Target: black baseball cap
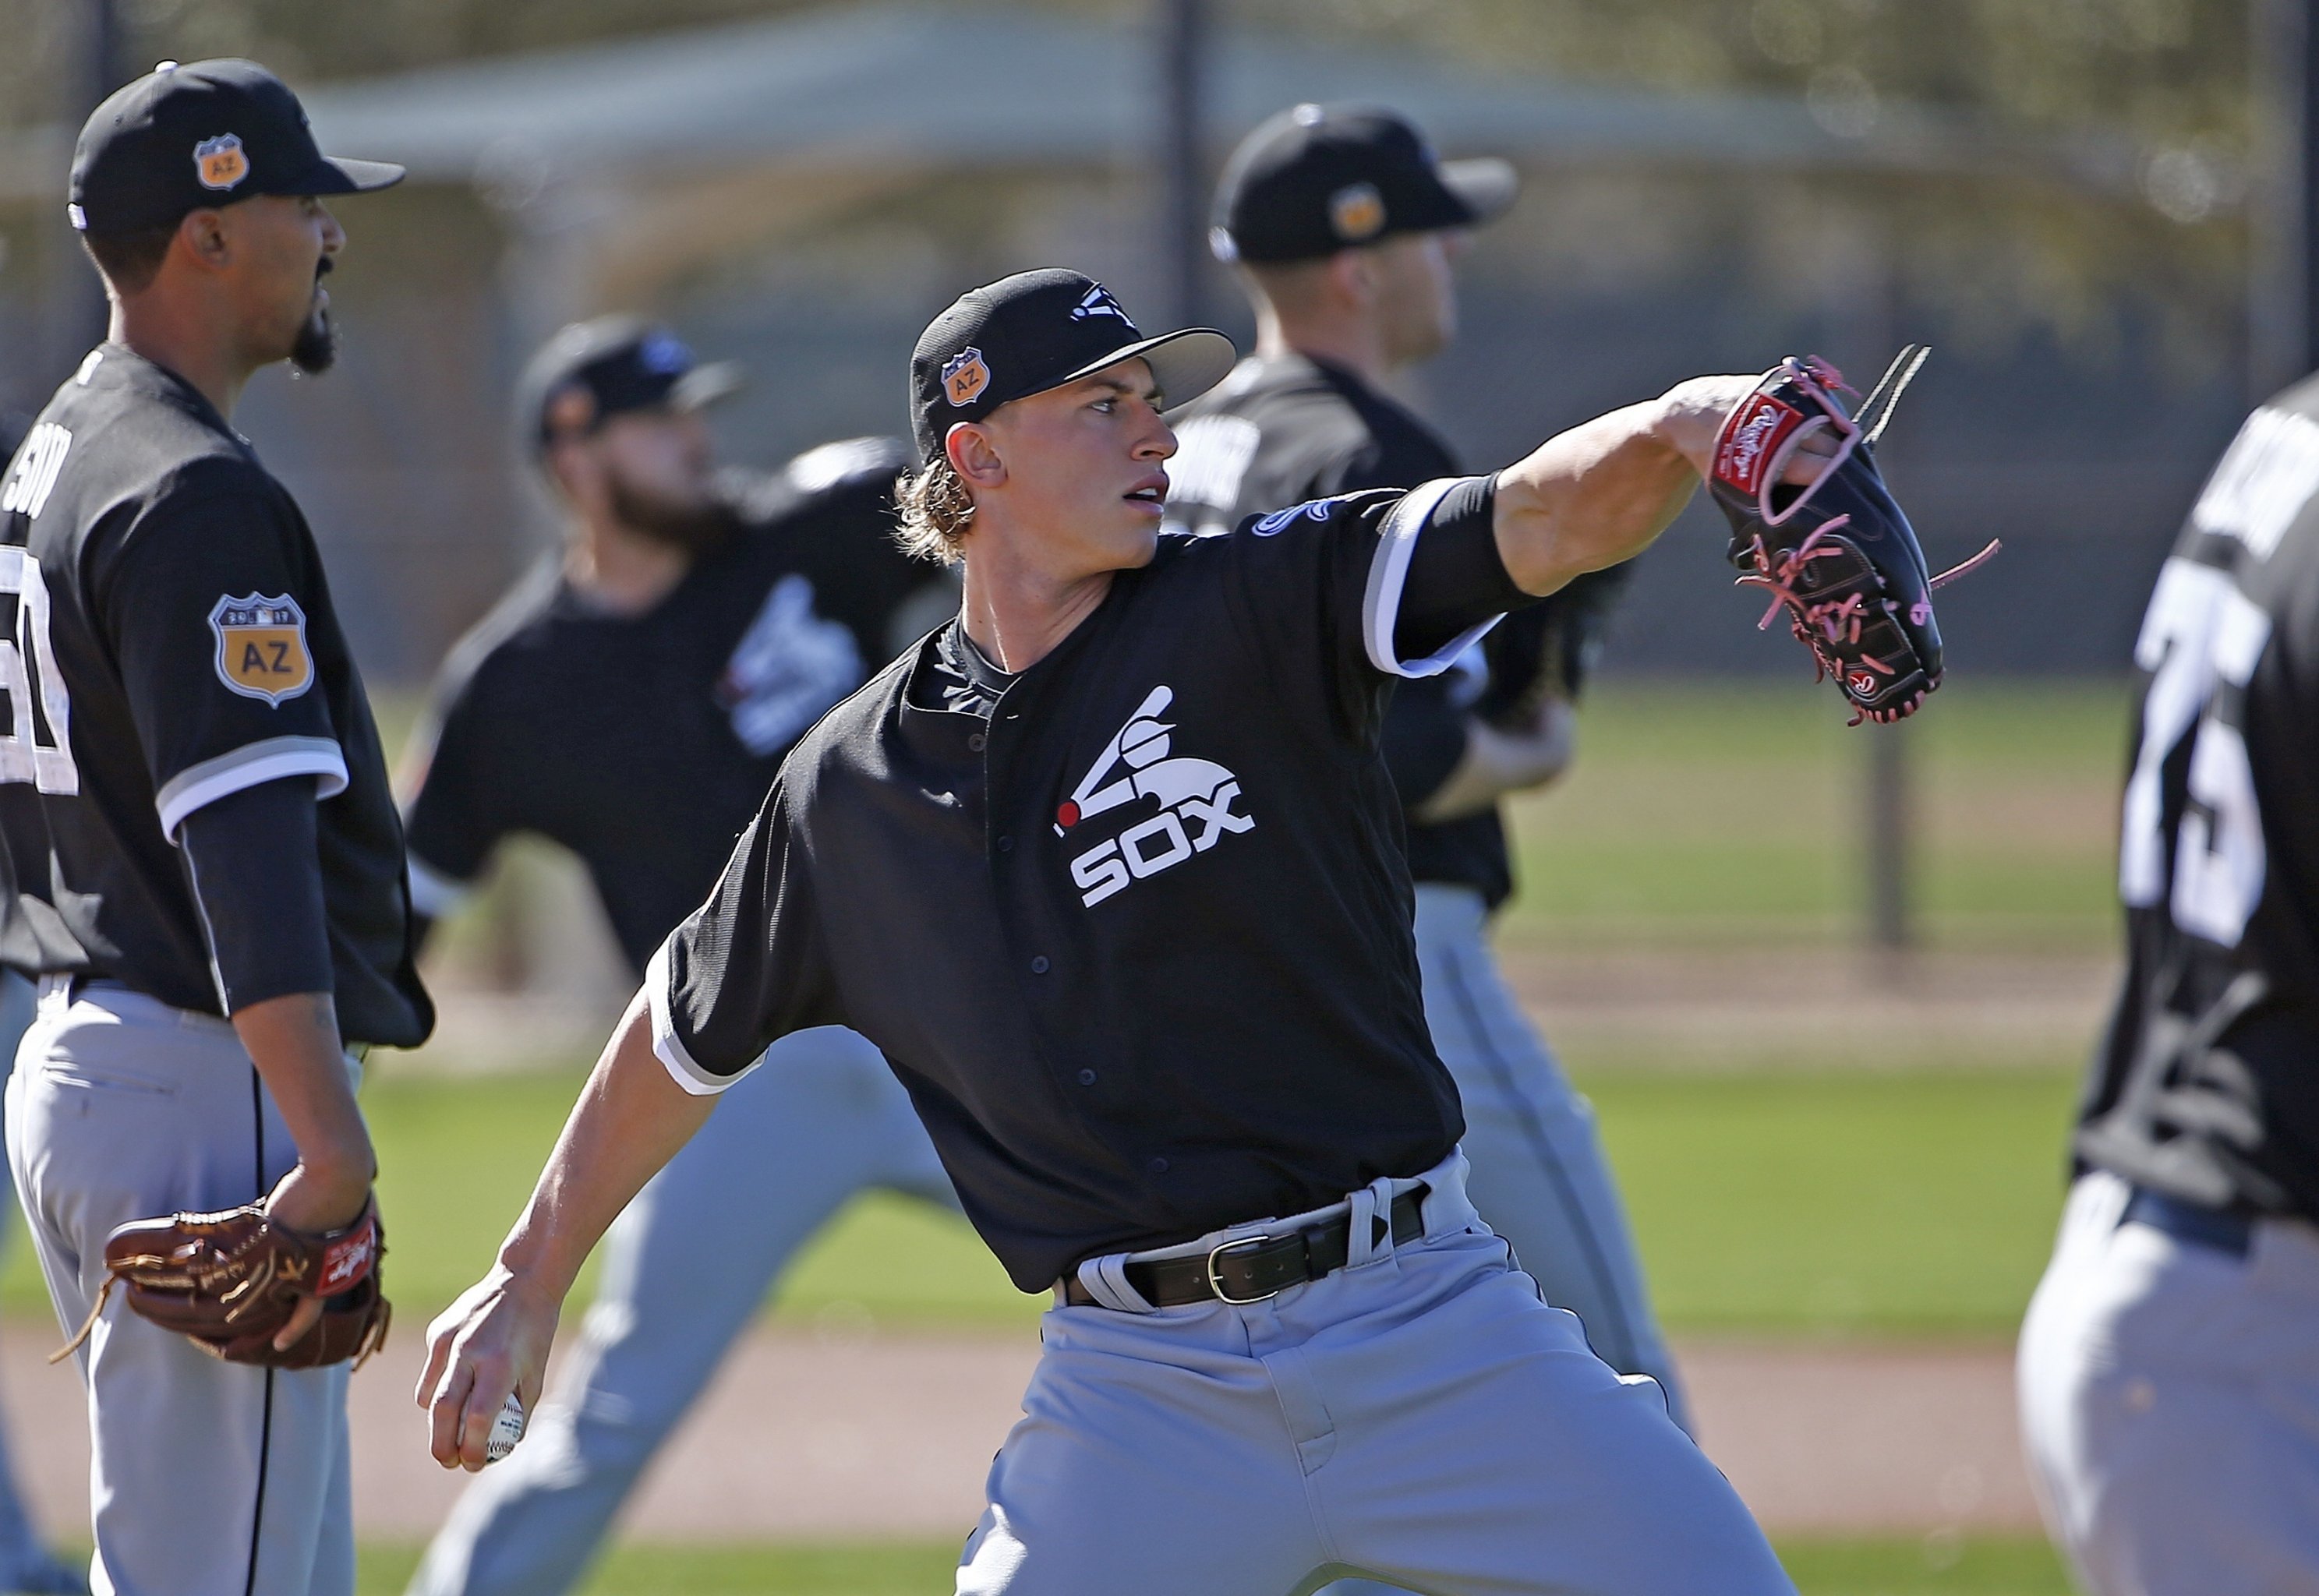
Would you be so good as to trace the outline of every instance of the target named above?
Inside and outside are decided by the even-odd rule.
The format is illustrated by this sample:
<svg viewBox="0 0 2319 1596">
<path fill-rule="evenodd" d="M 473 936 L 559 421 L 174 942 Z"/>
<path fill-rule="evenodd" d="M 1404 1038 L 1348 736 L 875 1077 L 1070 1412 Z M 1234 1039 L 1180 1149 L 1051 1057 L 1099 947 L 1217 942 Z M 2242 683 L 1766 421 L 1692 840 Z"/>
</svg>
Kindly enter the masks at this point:
<svg viewBox="0 0 2319 1596">
<path fill-rule="evenodd" d="M 1394 113 L 1379 108 L 1307 104 L 1279 113 L 1251 131 L 1230 158 L 1219 185 L 1210 243 L 1218 259 L 1277 263 L 1318 258 L 1393 234 L 1474 226 L 1495 218 L 1513 202 L 1519 180 L 1510 162 L 1490 158 L 1441 162 L 1414 127 Z"/>
<path fill-rule="evenodd" d="M 1231 371 L 1238 354 L 1224 333 L 1197 327 L 1146 338 L 1104 285 L 1076 271 L 1051 268 L 1018 274 L 966 293 L 934 319 L 923 332 L 912 357 L 913 430 L 922 463 L 940 457 L 950 426 L 981 419 L 1007 402 L 1058 387 L 1131 357 L 1146 360 L 1167 406 L 1181 404 L 1206 391 Z"/>
<path fill-rule="evenodd" d="M 735 392 L 743 383 L 738 366 L 729 363 L 698 364 L 690 349 L 664 327 L 633 315 L 609 315 L 564 327 L 533 357 L 519 384 L 519 406 L 532 446 L 544 449 L 555 431 L 591 432 L 611 415 L 632 411 L 698 409 Z"/>
<path fill-rule="evenodd" d="M 196 208 L 221 206 L 256 195 L 316 195 L 372 191 L 393 185 L 405 176 L 401 165 L 326 157 L 319 150 L 297 96 L 266 68 L 246 59 L 214 59 L 185 64 L 163 62 L 151 73 L 116 90 L 93 112 L 78 135 L 70 176 L 68 216 L 76 230 L 113 235 L 169 226 Z"/>
</svg>

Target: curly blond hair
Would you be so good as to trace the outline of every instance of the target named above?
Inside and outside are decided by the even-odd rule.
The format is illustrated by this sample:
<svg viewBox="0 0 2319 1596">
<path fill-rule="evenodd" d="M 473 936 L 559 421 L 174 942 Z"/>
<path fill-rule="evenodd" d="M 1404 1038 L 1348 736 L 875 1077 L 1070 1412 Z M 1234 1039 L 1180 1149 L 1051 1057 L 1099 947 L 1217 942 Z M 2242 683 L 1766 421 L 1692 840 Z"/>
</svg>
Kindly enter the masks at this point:
<svg viewBox="0 0 2319 1596">
<path fill-rule="evenodd" d="M 900 520 L 897 539 L 903 551 L 913 557 L 947 564 L 959 559 L 975 513 L 973 500 L 946 456 L 939 455 L 916 473 L 907 473 L 896 482 L 895 500 Z"/>
</svg>

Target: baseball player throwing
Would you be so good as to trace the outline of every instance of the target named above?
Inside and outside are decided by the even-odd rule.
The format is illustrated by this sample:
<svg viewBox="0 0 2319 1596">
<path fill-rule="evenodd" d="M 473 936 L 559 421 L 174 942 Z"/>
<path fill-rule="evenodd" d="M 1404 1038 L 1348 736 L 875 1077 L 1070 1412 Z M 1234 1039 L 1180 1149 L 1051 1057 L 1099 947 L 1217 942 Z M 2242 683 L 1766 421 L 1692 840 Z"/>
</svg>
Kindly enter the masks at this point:
<svg viewBox="0 0 2319 1596">
<path fill-rule="evenodd" d="M 2134 752 L 2125 791 L 2118 881 L 2127 924 L 2127 974 L 2087 1087 L 2071 1150 L 2075 1176 L 2054 1253 L 2024 1323 L 2017 1366 L 2025 1439 L 2050 1529 L 2094 1596 L 2269 1596 L 2319 1591 L 2319 379 L 2307 379 L 2253 413 L 2215 470 L 2157 582 L 2134 652 L 2143 679 Z"/>
<path fill-rule="evenodd" d="M 0 589 L 11 612 L 0 764 L 0 826 L 42 986 L 5 1105 L 9 1159 L 59 1317 L 86 1332 L 78 1350 L 94 1446 L 95 1585 L 122 1596 L 307 1596 L 354 1589 L 344 1363 L 279 1367 L 324 1326 L 325 1298 L 311 1295 L 266 1346 L 194 1341 L 104 1301 L 109 1238 L 124 1222 L 264 1201 L 267 1223 L 335 1243 L 308 1285 L 373 1277 L 372 1149 L 355 1100 L 352 1049 L 423 1041 L 433 1017 L 413 967 L 402 837 L 373 721 L 303 517 L 226 419 L 253 371 L 286 358 L 310 373 L 329 365 L 333 336 L 320 284 L 345 241 L 321 196 L 385 186 L 401 168 L 324 158 L 289 89 L 248 61 L 166 66 L 111 95 L 82 129 L 73 164 L 71 212 L 113 300 L 110 334 L 48 403 L 0 490 Z"/>
<path fill-rule="evenodd" d="M 1383 728 L 1383 753 L 1403 803 L 1426 1014 L 1434 1047 L 1459 1087 L 1473 1199 L 1552 1303 L 1577 1313 L 1597 1354 L 1620 1372 L 1656 1377 L 1682 1423 L 1678 1389 L 1590 1107 L 1575 1094 L 1499 972 L 1486 937 L 1488 916 L 1513 890 L 1500 798 L 1558 777 L 1572 753 L 1572 703 L 1622 571 L 1581 575 L 1548 600 L 1511 616 L 1441 673 L 1397 685 Z M 1378 385 L 1390 373 L 1440 352 L 1457 328 L 1453 266 L 1467 227 L 1490 220 L 1512 200 L 1514 173 L 1501 160 L 1439 163 L 1415 130 L 1390 112 L 1302 104 L 1256 128 L 1228 162 L 1217 202 L 1216 252 L 1238 264 L 1259 319 L 1258 352 L 1175 421 L 1180 450 L 1170 464 L 1170 524 L 1204 535 L 1228 532 L 1248 516 L 1348 491 L 1414 485 L 1459 473 L 1446 444 Z"/>
<path fill-rule="evenodd" d="M 436 1322 L 419 1391 L 439 1462 L 475 1467 L 506 1393 L 537 1394 L 560 1302 L 594 1239 L 781 1035 L 848 1022 L 880 1048 L 907 1088 L 976 1226 L 1020 1287 L 1054 1292 L 1040 1363 L 956 1579 L 961 1592 L 1277 1595 L 1342 1573 L 1439 1592 L 1784 1592 L 1792 1589 L 1736 1493 L 1677 1428 L 1652 1382 L 1627 1382 L 1592 1355 L 1575 1317 L 1547 1305 L 1466 1199 L 1457 1096 L 1426 1033 L 1394 791 L 1376 747 L 1388 683 L 1442 670 L 1499 616 L 1647 546 L 1692 493 L 1719 428 L 1754 378 L 1702 378 L 1562 435 L 1502 473 L 1296 505 L 1216 538 L 1160 537 L 1173 437 L 1160 412 L 1224 375 L 1232 347 L 1205 329 L 1145 338 L 1104 287 L 1073 272 L 1042 270 L 972 291 L 932 322 L 912 358 L 912 408 L 923 468 L 903 500 L 912 537 L 963 562 L 963 615 L 873 678 L 799 741 L 708 900 L 662 945 L 492 1270 Z"/>
<path fill-rule="evenodd" d="M 715 473 L 700 406 L 732 384 L 730 368 L 701 365 L 666 330 L 625 316 L 567 327 L 541 351 L 523 383 L 524 430 L 567 513 L 566 547 L 505 600 L 455 652 L 417 749 L 407 816 L 415 897 L 423 914 L 447 912 L 509 833 L 547 835 L 582 859 L 636 970 L 713 884 L 794 740 L 882 662 L 955 611 L 953 584 L 895 546 L 891 490 L 903 455 L 880 438 L 824 446 L 777 473 Z M 411 1588 L 429 1596 L 550 1596 L 573 1584 L 648 1459 L 694 1398 L 795 1249 L 853 1193 L 883 1186 L 955 1206 L 948 1180 L 902 1087 L 874 1048 L 853 1032 L 825 1026 L 790 1036 L 612 1226 L 601 1290 L 584 1321 L 575 1371 L 508 1460 L 474 1482 L 433 1543 Z"/>
</svg>

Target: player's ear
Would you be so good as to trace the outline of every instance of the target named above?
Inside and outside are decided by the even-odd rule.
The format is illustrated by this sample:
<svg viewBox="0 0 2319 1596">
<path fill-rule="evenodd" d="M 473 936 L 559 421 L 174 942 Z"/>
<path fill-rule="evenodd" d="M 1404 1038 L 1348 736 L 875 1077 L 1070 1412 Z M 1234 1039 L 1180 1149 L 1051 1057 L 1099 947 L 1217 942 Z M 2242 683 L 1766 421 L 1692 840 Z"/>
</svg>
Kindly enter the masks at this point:
<svg viewBox="0 0 2319 1596">
<path fill-rule="evenodd" d="M 1006 465 L 989 432 L 979 423 L 961 422 L 950 427 L 944 439 L 945 454 L 959 479 L 971 488 L 993 489 L 1003 485 L 1007 476 Z"/>
<path fill-rule="evenodd" d="M 1353 248 L 1340 249 L 1327 258 L 1322 275 L 1330 297 L 1344 306 L 1365 310 L 1373 305 L 1378 296 L 1382 278 L 1371 249 Z"/>
<path fill-rule="evenodd" d="M 192 210 L 180 220 L 170 254 L 182 253 L 201 268 L 213 272 L 224 270 L 230 265 L 233 249 L 232 228 L 223 210 L 206 207 Z"/>
<path fill-rule="evenodd" d="M 584 509 L 601 475 L 580 436 L 567 433 L 553 437 L 545 446 L 541 462 L 543 473 L 552 489 L 568 504 Z"/>
</svg>

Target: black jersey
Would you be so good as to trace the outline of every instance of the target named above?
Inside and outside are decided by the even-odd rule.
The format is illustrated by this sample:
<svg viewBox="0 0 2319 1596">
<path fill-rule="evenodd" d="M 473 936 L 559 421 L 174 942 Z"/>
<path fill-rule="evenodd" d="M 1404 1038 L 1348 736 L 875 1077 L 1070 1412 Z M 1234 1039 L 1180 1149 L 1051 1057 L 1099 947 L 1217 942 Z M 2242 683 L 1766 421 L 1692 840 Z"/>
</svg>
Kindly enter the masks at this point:
<svg viewBox="0 0 2319 1596">
<path fill-rule="evenodd" d="M 292 498 L 197 390 L 119 345 L 95 349 L 44 409 L 0 484 L 0 591 L 12 609 L 12 644 L 0 657 L 10 727 L 0 740 L 0 822 L 17 889 L 7 957 L 23 969 L 104 976 L 185 1010 L 221 1012 L 199 909 L 174 843 L 186 816 L 263 781 L 307 777 L 316 784 L 319 862 L 338 1023 L 347 1040 L 409 1047 L 425 1039 L 433 1016 L 415 969 L 402 838 L 370 708 L 338 626 L 312 536 Z"/>
<path fill-rule="evenodd" d="M 1396 799 L 1377 749 L 1388 681 L 1446 666 L 1495 615 L 1523 600 L 1495 556 L 1489 478 L 1294 506 L 1223 537 L 1163 537 L 1150 565 L 1117 573 L 1103 603 L 1048 655 L 1012 678 L 979 671 L 938 633 L 871 681 L 800 741 L 711 897 L 656 953 L 646 978 L 659 1055 L 691 1090 L 720 1090 L 788 1031 L 848 1023 L 881 1048 L 909 1090 L 971 1218 L 1020 1287 L 1035 1290 L 1090 1253 L 1188 1239 L 1227 1222 L 1309 1209 L 1382 1176 L 1412 1176 L 1448 1155 L 1464 1129 L 1455 1087 L 1432 1050 L 1421 1002 Z M 1435 597 L 1452 549 L 1481 552 L 1446 597 Z M 1429 551 L 1420 580 L 1409 574 L 1421 531 Z"/>
<path fill-rule="evenodd" d="M 622 948 L 638 969 L 669 931 L 701 902 L 796 738 L 881 663 L 950 614 L 954 592 L 947 576 L 905 555 L 894 542 L 891 487 L 904 457 L 891 440 L 867 439 L 816 449 L 777 473 L 728 473 L 722 484 L 735 512 L 735 528 L 648 613 L 609 615 L 568 584 L 554 557 L 517 587 L 452 654 L 418 742 L 421 775 L 406 802 L 414 883 L 421 910 L 439 914 L 481 870 L 501 838 L 522 831 L 546 836 L 573 852 L 588 870 Z"/>
<path fill-rule="evenodd" d="M 1170 527 L 1200 536 L 1225 532 L 1243 518 L 1313 499 L 1367 488 L 1406 488 L 1459 471 L 1448 446 L 1412 413 L 1349 372 L 1298 354 L 1245 359 L 1226 380 L 1176 417 L 1179 453 L 1169 463 Z M 1618 573 L 1584 577 L 1554 600 L 1517 612 L 1447 672 L 1398 687 L 1384 728 L 1385 758 L 1405 806 L 1419 807 L 1449 778 L 1466 752 L 1467 717 L 1513 705 L 1547 673 L 1562 690 L 1575 690 Z M 1493 907 L 1511 893 L 1511 876 L 1502 822 L 1495 807 L 1446 821 L 1405 820 L 1409 865 L 1414 880 L 1470 885 Z"/>
<path fill-rule="evenodd" d="M 2319 379 L 2307 380 L 2254 413 L 2215 468 L 2157 583 L 2134 649 L 2143 684 L 2124 807 L 2119 881 L 2126 915 L 2130 966 L 2089 1084 L 2075 1148 L 2079 1159 L 2170 1195 L 2209 1206 L 2319 1216 Z"/>
</svg>

